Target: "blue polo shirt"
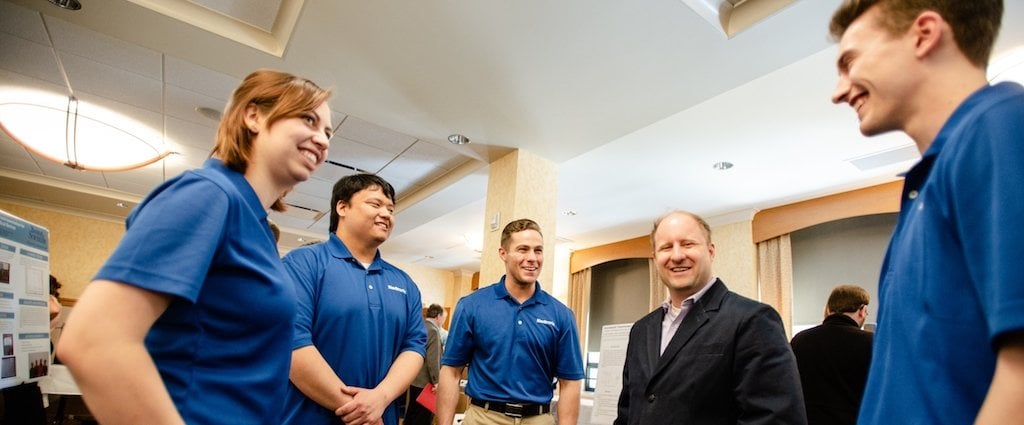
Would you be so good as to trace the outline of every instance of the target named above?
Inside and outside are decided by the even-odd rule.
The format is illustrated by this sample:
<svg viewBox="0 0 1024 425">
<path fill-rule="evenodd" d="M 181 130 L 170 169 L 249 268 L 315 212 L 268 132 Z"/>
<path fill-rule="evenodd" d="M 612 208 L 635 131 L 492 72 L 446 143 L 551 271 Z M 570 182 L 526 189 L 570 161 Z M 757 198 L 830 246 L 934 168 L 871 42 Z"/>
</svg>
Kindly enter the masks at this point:
<svg viewBox="0 0 1024 425">
<path fill-rule="evenodd" d="M 1024 88 L 1016 84 L 1004 83 L 976 91 L 957 108 L 920 161 L 906 176 L 899 220 L 883 265 L 879 290 L 878 325 L 874 342 L 873 360 L 858 423 L 862 424 L 972 424 L 986 395 L 994 373 L 997 339 L 1003 334 L 1024 329 L 1024 171 Z"/>
<path fill-rule="evenodd" d="M 95 278 L 114 281 L 173 296 L 168 308 L 155 322 L 146 337 L 146 345 L 181 416 L 190 424 L 279 424 L 288 382 L 295 301 L 294 288 L 278 256 L 275 242 L 266 219 L 267 214 L 254 191 L 242 175 L 230 169 L 217 159 L 208 159 L 202 169 L 188 171 L 158 186 L 127 218 L 127 233 Z"/>
<path fill-rule="evenodd" d="M 505 276 L 498 282 L 464 297 L 459 302 L 452 320 L 442 364 L 459 367 L 469 364 L 469 379 L 465 392 L 473 399 L 502 402 L 521 402 L 547 404 L 552 400 L 554 379 L 579 380 L 584 378 L 582 359 L 574 316 L 566 306 L 544 291 L 537 282 L 534 295 L 521 304 L 512 297 L 505 287 Z"/>
<path fill-rule="evenodd" d="M 381 259 L 379 251 L 368 268 L 364 268 L 336 235 L 332 234 L 327 242 L 293 250 L 284 258 L 284 262 L 296 285 L 298 307 L 291 347 L 295 349 L 313 345 L 346 385 L 373 389 L 385 378 L 394 361 L 402 352 L 413 351 L 424 357 L 427 337 L 423 320 L 421 296 L 417 286 L 406 273 Z M 289 385 L 284 423 L 297 425 L 338 424 L 339 420 L 332 409 L 326 409 L 307 397 L 294 385 Z M 385 410 L 383 418 L 386 425 L 397 425 L 396 401 Z"/>
</svg>

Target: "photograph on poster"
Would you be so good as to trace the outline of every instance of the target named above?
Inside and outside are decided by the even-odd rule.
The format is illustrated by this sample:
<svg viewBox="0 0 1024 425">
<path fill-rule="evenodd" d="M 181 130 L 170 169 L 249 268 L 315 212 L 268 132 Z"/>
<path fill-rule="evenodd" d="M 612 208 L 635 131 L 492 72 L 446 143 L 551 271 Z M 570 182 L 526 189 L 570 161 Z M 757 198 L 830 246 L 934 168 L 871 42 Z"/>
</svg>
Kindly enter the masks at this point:
<svg viewBox="0 0 1024 425">
<path fill-rule="evenodd" d="M 0 284 L 10 284 L 11 268 L 11 264 L 7 262 L 0 262 Z"/>
<path fill-rule="evenodd" d="M 14 354 L 14 343 L 13 334 L 9 333 L 4 333 L 2 337 L 2 341 L 3 353 L 4 356 L 9 356 Z"/>
<path fill-rule="evenodd" d="M 13 355 L 9 357 L 3 357 L 0 361 L 0 378 L 8 378 L 16 376 L 16 359 Z"/>
<path fill-rule="evenodd" d="M 49 353 L 45 352 L 37 352 L 33 353 L 29 353 L 28 358 L 30 367 L 29 370 L 29 379 L 47 375 L 48 374 L 49 358 Z"/>
</svg>

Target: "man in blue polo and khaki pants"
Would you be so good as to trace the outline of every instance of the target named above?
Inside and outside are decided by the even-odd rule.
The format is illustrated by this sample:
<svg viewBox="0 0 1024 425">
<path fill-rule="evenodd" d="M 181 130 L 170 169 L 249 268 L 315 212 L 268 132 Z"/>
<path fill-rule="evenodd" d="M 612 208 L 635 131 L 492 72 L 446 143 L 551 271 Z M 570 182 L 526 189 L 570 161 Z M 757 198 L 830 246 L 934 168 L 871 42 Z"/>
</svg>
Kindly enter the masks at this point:
<svg viewBox="0 0 1024 425">
<path fill-rule="evenodd" d="M 537 280 L 543 261 L 543 238 L 539 226 L 533 220 L 521 219 L 510 223 L 504 228 L 498 253 L 506 266 L 506 275 L 498 282 L 462 298 L 458 304 L 453 318 L 440 372 L 438 395 L 438 425 L 452 424 L 458 399 L 459 381 L 467 364 L 470 369 L 466 393 L 471 399 L 463 425 L 551 425 L 555 419 L 550 410 L 554 383 L 557 378 L 559 397 L 557 412 L 559 424 L 572 425 L 577 423 L 583 367 L 574 316 L 566 306 L 544 291 Z"/>
</svg>

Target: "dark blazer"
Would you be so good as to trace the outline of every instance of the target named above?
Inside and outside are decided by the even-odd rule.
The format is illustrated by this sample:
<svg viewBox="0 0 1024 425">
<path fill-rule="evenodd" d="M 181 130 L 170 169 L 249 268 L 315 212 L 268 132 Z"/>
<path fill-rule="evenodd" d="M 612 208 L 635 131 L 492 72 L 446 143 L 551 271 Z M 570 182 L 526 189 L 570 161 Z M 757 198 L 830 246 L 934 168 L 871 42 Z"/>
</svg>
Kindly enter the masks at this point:
<svg viewBox="0 0 1024 425">
<path fill-rule="evenodd" d="M 854 319 L 842 314 L 835 314 L 826 318 L 822 325 L 803 331 L 794 337 L 791 344 L 798 363 L 809 425 L 855 425 L 865 388 L 871 357 L 873 333 L 861 330 Z"/>
<path fill-rule="evenodd" d="M 797 367 L 778 313 L 771 307 L 730 292 L 721 280 L 716 280 L 684 318 L 663 354 L 659 356 L 663 310 L 659 308 L 635 323 L 630 333 L 615 425 L 702 424 L 725 424 L 804 425 L 806 421 Z"/>
</svg>

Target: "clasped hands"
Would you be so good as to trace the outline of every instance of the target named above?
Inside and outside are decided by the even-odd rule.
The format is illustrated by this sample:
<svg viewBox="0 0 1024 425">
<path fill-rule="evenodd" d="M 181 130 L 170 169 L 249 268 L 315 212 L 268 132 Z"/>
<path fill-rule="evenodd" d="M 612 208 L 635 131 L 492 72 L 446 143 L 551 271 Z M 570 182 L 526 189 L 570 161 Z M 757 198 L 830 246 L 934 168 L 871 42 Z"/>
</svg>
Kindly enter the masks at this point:
<svg viewBox="0 0 1024 425">
<path fill-rule="evenodd" d="M 383 425 L 382 415 L 389 402 L 387 397 L 381 390 L 342 385 L 341 392 L 350 399 L 340 407 L 335 410 L 335 414 L 347 425 Z"/>
</svg>

